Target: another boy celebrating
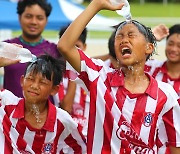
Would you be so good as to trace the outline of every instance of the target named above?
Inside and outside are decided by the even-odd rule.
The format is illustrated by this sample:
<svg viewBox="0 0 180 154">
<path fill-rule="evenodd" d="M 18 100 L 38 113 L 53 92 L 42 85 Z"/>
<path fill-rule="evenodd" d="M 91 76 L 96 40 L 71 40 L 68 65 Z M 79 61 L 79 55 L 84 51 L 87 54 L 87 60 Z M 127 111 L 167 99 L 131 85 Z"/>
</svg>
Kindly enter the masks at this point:
<svg viewBox="0 0 180 154">
<path fill-rule="evenodd" d="M 174 154 L 180 153 L 180 140 L 180 124 L 178 120 L 178 116 L 180 113 L 180 108 L 177 101 L 178 97 L 175 91 L 170 85 L 154 79 L 149 75 L 144 73 L 144 69 L 145 63 L 154 50 L 156 43 L 155 38 L 151 30 L 140 23 L 133 20 L 131 23 L 123 22 L 118 27 L 115 38 L 115 50 L 116 56 L 120 63 L 121 68 L 119 70 L 113 69 L 105 65 L 102 61 L 89 58 L 79 49 L 75 48 L 75 43 L 83 30 L 96 13 L 103 9 L 114 10 L 121 9 L 123 5 L 114 6 L 107 0 L 93 0 L 89 5 L 70 26 L 61 38 L 58 44 L 59 51 L 63 54 L 67 61 L 80 73 L 79 78 L 81 78 L 90 92 L 90 109 L 87 142 L 87 153 L 116 153 L 126 154 L 139 153 L 157 153 L 159 147 L 165 144 L 169 144 L 171 148 L 171 152 Z"/>
</svg>

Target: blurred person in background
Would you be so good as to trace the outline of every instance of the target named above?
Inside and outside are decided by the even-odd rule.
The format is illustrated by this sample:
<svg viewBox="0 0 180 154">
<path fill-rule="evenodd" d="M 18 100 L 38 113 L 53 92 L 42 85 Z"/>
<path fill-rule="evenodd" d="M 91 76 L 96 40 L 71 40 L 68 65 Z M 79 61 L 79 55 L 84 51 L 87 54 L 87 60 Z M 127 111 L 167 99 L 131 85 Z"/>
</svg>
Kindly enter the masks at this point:
<svg viewBox="0 0 180 154">
<path fill-rule="evenodd" d="M 48 41 L 42 37 L 42 33 L 48 21 L 48 18 L 51 12 L 52 8 L 51 4 L 49 3 L 45 0 L 22 0 L 17 2 L 17 12 L 19 16 L 19 20 L 22 30 L 22 34 L 18 37 L 7 40 L 4 41 L 6 42 L 19 44 L 21 45 L 25 48 L 30 49 L 31 53 L 37 56 L 42 55 L 40 54 L 48 53 L 54 57 L 62 57 L 57 50 L 57 45 Z M 21 76 L 24 72 L 26 65 L 27 64 L 18 63 L 18 64 L 7 66 L 4 67 L 4 81 L 3 88 L 7 89 L 14 93 L 15 95 L 19 97 L 23 97 L 22 92 L 20 85 L 20 78 Z"/>
<path fill-rule="evenodd" d="M 76 122 L 82 126 L 82 132 L 84 136 L 87 136 L 88 116 L 89 110 L 89 96 L 83 87 L 82 88 L 80 82 L 82 81 L 79 79 L 75 82 L 71 80 L 72 76 L 71 77 L 71 72 L 70 70 L 66 70 L 66 73 L 65 73 L 61 83 L 60 84 L 60 88 L 57 94 L 54 97 L 53 96 L 55 105 L 60 107 L 68 112 L 73 118 Z M 87 34 L 87 28 L 85 28 L 79 37 L 78 41 L 76 42 L 76 46 L 84 51 L 85 51 L 87 46 L 86 42 Z M 66 29 L 67 29 L 69 25 L 68 25 L 64 27 L 59 31 L 59 39 L 63 35 Z"/>
<path fill-rule="evenodd" d="M 167 37 L 166 36 L 166 41 L 165 52 L 167 60 L 163 61 L 154 60 L 150 60 L 146 62 L 145 71 L 146 71 L 156 79 L 168 83 L 173 86 L 173 87 L 180 98 L 180 24 L 175 24 L 169 28 L 169 33 Z"/>
</svg>

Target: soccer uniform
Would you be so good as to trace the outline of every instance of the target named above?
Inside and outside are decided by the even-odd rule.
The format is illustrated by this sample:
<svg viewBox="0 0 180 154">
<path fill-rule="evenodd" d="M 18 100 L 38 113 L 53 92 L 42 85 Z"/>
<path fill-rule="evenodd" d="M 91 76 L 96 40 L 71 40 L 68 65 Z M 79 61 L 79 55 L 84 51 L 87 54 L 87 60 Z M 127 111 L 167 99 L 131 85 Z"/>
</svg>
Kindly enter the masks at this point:
<svg viewBox="0 0 180 154">
<path fill-rule="evenodd" d="M 17 63 L 19 64 L 15 64 L 7 66 L 4 67 L 4 81 L 3 88 L 10 90 L 10 91 L 18 97 L 23 97 L 21 85 L 20 87 L 20 79 L 21 75 L 23 75 L 27 64 L 25 63 Z M 28 45 L 22 42 L 20 38 L 21 37 L 17 37 L 10 40 L 6 40 L 5 42 L 12 43 L 20 44 L 21 45 L 25 48 L 29 49 L 31 52 L 33 54 L 37 56 L 47 53 L 54 57 L 62 57 L 58 51 L 57 49 L 57 45 L 55 43 L 51 43 L 48 41 L 44 39 L 42 39 L 42 42 L 36 45 L 32 46 L 33 45 Z"/>
<path fill-rule="evenodd" d="M 67 112 L 55 107 L 49 100 L 48 105 L 48 113 L 46 121 L 43 127 L 40 129 L 33 128 L 24 118 L 24 106 L 25 104 L 24 99 L 21 99 L 17 105 L 2 105 L 0 108 L 0 141 L 1 153 L 8 154 L 17 153 L 40 154 L 45 153 L 49 154 L 53 154 L 60 153 L 58 154 L 67 153 L 69 154 L 74 153 L 86 153 L 86 146 L 85 141 L 83 135 L 79 131 L 78 126 Z"/>
<path fill-rule="evenodd" d="M 87 136 L 88 117 L 89 109 L 89 103 L 90 99 L 85 90 L 78 84 L 76 84 L 76 89 L 74 101 L 72 109 L 72 111 L 71 115 L 74 120 L 75 121 L 82 126 L 82 132 L 85 137 Z M 58 93 L 54 96 L 55 104 L 59 104 L 59 102 L 61 102 L 66 94 L 68 87 L 70 77 L 69 73 L 71 72 L 67 71 L 66 70 L 66 74 L 65 74 L 63 79 L 61 83 L 60 82 L 60 87 Z"/>
<path fill-rule="evenodd" d="M 166 61 L 150 60 L 149 59 L 146 63 L 145 67 L 145 71 L 149 73 L 151 75 L 156 79 L 170 84 L 174 88 L 180 98 L 180 77 L 178 78 L 171 78 L 168 74 L 166 63 Z"/>
<path fill-rule="evenodd" d="M 124 88 L 124 74 L 119 70 L 115 70 L 105 65 L 103 61 L 91 59 L 80 50 L 79 50 L 81 61 L 81 71 L 79 77 L 90 92 L 90 104 L 87 143 L 87 153 L 93 153 L 95 154 L 100 153 L 105 154 L 112 153 L 116 154 L 121 153 L 121 154 L 144 153 L 157 153 L 158 148 L 167 143 L 171 146 L 180 147 L 180 124 L 178 118 L 180 111 L 179 105 L 177 101 L 178 97 L 173 88 L 168 84 L 156 80 L 147 74 L 150 80 L 150 83 L 145 93 L 139 94 L 132 94 Z"/>
</svg>

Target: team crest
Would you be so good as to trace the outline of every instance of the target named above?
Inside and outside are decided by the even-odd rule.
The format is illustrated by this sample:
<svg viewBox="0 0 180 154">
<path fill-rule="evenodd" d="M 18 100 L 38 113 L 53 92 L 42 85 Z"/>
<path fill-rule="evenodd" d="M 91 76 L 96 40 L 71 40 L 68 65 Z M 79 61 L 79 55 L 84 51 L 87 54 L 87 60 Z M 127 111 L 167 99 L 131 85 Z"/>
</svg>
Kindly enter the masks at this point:
<svg viewBox="0 0 180 154">
<path fill-rule="evenodd" d="M 53 143 L 47 143 L 43 145 L 42 149 L 42 153 L 45 154 L 52 154 L 54 151 Z"/>
<path fill-rule="evenodd" d="M 153 114 L 149 112 L 146 112 L 143 117 L 142 121 L 144 125 L 144 126 L 148 127 L 152 125 L 153 123 Z"/>
</svg>

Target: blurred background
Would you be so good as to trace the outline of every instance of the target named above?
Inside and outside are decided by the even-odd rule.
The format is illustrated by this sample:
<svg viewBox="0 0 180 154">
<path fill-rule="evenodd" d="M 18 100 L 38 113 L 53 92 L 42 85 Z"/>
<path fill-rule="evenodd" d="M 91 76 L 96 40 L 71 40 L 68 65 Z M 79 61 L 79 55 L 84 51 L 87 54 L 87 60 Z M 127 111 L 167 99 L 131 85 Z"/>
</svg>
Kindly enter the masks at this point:
<svg viewBox="0 0 180 154">
<path fill-rule="evenodd" d="M 129 0 L 130 5 L 131 9 L 132 18 L 139 21 L 147 26 L 151 27 L 151 28 L 159 24 L 164 24 L 168 26 L 168 27 L 172 25 L 180 22 L 180 0 Z M 87 51 L 86 53 L 90 56 L 95 56 L 104 54 L 108 52 L 107 42 L 112 30 L 111 26 L 115 25 L 124 20 L 121 16 L 120 16 L 114 11 L 106 11 L 104 10 L 99 12 L 99 13 L 92 21 L 88 26 L 87 47 Z M 58 42 L 58 33 L 62 26 L 64 26 L 73 21 L 84 9 L 90 2 L 89 0 L 48 0 L 52 5 L 53 9 L 51 14 L 48 19 L 48 23 L 44 32 L 43 33 L 43 37 L 47 39 L 56 43 Z M 18 16 L 16 13 L 17 0 L 0 0 L 0 41 L 21 35 L 20 26 L 18 20 Z M 164 50 L 165 44 L 165 40 L 160 41 L 162 42 L 158 42 L 158 46 L 157 50 L 158 54 L 153 57 L 157 59 L 164 60 L 165 59 Z M 3 71 L 0 72 L 3 74 Z"/>
</svg>

